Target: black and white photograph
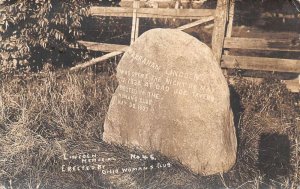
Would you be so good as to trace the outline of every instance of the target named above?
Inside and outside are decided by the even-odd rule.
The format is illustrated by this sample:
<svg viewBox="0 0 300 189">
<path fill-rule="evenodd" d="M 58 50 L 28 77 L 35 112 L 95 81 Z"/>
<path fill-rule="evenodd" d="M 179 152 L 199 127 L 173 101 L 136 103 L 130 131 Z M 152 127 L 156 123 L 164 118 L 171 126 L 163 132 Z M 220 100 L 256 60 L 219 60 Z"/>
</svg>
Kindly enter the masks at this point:
<svg viewBox="0 0 300 189">
<path fill-rule="evenodd" d="M 300 189 L 300 0 L 0 0 L 0 189 Z"/>
</svg>

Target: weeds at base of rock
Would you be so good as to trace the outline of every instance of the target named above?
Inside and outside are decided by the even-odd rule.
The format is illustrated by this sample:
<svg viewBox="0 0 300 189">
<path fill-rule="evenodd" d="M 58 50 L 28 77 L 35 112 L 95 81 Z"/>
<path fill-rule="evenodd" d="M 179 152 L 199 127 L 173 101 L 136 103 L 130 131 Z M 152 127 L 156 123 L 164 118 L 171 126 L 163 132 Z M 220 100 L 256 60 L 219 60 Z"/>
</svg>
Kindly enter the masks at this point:
<svg viewBox="0 0 300 189">
<path fill-rule="evenodd" d="M 62 154 L 98 153 L 104 158 L 117 157 L 115 162 L 107 164 L 113 167 L 139 167 L 139 163 L 127 158 L 133 153 L 144 153 L 134 149 L 130 149 L 120 146 L 114 146 L 103 143 L 101 139 L 103 123 L 111 97 L 118 84 L 112 71 L 102 75 L 91 71 L 76 73 L 54 73 L 33 77 L 11 77 L 1 80 L 0 107 L 0 179 L 7 188 L 123 188 L 241 188 L 296 188 L 299 183 L 299 144 L 295 142 L 299 140 L 299 108 L 296 104 L 299 100 L 299 94 L 291 94 L 280 81 L 272 79 L 266 80 L 260 84 L 252 83 L 241 78 L 236 78 L 236 85 L 231 87 L 232 106 L 235 116 L 235 120 L 238 139 L 238 147 L 237 162 L 231 171 L 222 175 L 217 175 L 205 177 L 194 174 L 179 163 L 157 154 L 157 161 L 170 162 L 173 166 L 169 169 L 105 175 L 98 171 L 86 171 L 70 173 L 62 172 L 61 166 L 64 162 Z M 283 148 L 278 150 L 276 146 Z M 267 152 L 262 148 L 268 148 Z"/>
</svg>

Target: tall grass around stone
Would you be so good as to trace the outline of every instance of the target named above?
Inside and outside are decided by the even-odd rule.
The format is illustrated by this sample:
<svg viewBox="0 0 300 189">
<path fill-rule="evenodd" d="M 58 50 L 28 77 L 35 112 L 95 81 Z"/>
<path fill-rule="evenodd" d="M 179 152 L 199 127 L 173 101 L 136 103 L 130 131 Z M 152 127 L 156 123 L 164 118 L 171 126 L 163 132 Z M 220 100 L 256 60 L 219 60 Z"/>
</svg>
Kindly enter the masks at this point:
<svg viewBox="0 0 300 189">
<path fill-rule="evenodd" d="M 69 166 L 76 164 L 76 161 L 64 162 L 64 154 L 81 154 L 86 153 L 95 154 L 104 158 L 115 157 L 116 161 L 104 163 L 109 169 L 122 168 L 133 168 L 141 166 L 141 163 L 131 159 L 130 154 L 148 154 L 137 149 L 129 149 L 125 147 L 107 144 L 102 141 L 103 124 L 112 95 L 118 84 L 113 66 L 104 65 L 96 70 L 90 70 L 73 73 L 63 71 L 17 76 L 1 76 L 0 85 L 0 186 L 7 188 L 34 189 L 42 188 L 53 189 L 64 188 L 68 189 L 79 188 L 93 189 L 99 188 L 191 188 L 295 188 L 300 184 L 299 175 L 299 125 L 300 119 L 299 94 L 291 94 L 279 80 L 271 78 L 260 83 L 256 83 L 237 77 L 235 79 L 235 85 L 231 87 L 231 101 L 234 112 L 238 141 L 238 158 L 235 166 L 227 173 L 206 177 L 194 174 L 178 162 L 156 153 L 157 160 L 150 163 L 165 162 L 170 162 L 173 167 L 166 169 L 158 169 L 150 171 L 132 171 L 116 174 L 104 174 L 100 171 L 88 171 L 62 172 L 62 164 Z M 143 165 L 146 166 L 149 162 L 145 161 Z"/>
</svg>

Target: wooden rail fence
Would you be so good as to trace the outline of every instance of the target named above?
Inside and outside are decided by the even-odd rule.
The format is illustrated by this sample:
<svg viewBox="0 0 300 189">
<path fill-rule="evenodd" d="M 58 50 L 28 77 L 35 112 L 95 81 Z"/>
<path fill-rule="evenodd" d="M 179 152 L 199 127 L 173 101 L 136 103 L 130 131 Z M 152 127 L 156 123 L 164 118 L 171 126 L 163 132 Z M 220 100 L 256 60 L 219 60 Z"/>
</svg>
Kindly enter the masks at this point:
<svg viewBox="0 0 300 189">
<path fill-rule="evenodd" d="M 186 9 L 152 8 L 145 8 L 143 4 L 141 7 L 140 1 L 133 1 L 132 7 L 90 7 L 90 15 L 97 16 L 132 17 L 131 43 L 134 42 L 139 35 L 139 18 L 163 18 L 184 19 L 197 20 L 193 22 L 182 26 L 176 29 L 185 30 L 214 20 L 214 27 L 212 35 L 212 49 L 217 60 L 223 69 L 255 70 L 277 72 L 300 73 L 300 60 L 274 58 L 270 57 L 246 56 L 241 56 L 231 55 L 231 50 L 273 51 L 283 52 L 281 51 L 295 52 L 300 52 L 300 45 L 294 45 L 290 39 L 274 39 L 254 38 L 232 37 L 233 22 L 235 10 L 235 0 L 218 0 L 217 3 L 216 9 Z M 74 70 L 95 64 L 121 54 L 126 51 L 129 45 L 110 44 L 84 41 L 77 41 L 89 50 L 107 52 L 104 56 L 93 59 L 90 61 L 72 68 Z M 300 88 L 300 76 L 299 79 L 284 81 L 290 90 L 294 92 L 299 92 Z M 273 16 L 265 13 L 263 16 Z M 297 18 L 297 14 L 295 16 L 290 18 Z"/>
<path fill-rule="evenodd" d="M 300 60 L 290 59 L 277 58 L 256 56 L 242 56 L 230 55 L 230 50 L 243 50 L 258 51 L 296 52 L 300 52 L 300 45 L 293 45 L 293 39 L 274 39 L 254 38 L 232 37 L 232 25 L 234 17 L 234 8 L 235 0 L 230 0 L 230 4 L 228 12 L 230 14 L 228 22 L 228 26 L 226 32 L 224 33 L 225 37 L 222 49 L 224 50 L 221 60 L 221 67 L 225 69 L 233 69 L 250 70 L 292 73 L 300 74 L 300 65 Z M 283 81 L 292 92 L 300 92 L 300 75 L 299 75 L 298 79 Z M 266 13 L 261 16 L 266 17 L 268 16 L 270 17 L 274 16 L 270 13 Z M 291 18 L 297 18 L 297 14 L 295 17 L 288 17 Z M 280 16 L 284 18 L 284 15 L 280 14 Z"/>
</svg>

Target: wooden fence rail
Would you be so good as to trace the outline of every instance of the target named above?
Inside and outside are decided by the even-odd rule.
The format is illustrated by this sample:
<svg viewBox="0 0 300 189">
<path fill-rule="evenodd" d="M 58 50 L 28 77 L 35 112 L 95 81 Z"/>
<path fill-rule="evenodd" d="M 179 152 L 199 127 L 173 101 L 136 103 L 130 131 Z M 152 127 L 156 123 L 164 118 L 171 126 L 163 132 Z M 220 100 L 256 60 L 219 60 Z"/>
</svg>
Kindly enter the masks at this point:
<svg viewBox="0 0 300 189">
<path fill-rule="evenodd" d="M 241 50 L 246 49 L 256 51 L 277 51 L 300 52 L 300 45 L 294 44 L 292 39 L 274 39 L 254 38 L 232 37 L 232 32 L 235 9 L 235 0 L 218 0 L 216 9 L 177 9 L 155 8 L 147 8 L 141 7 L 140 1 L 133 1 L 132 7 L 101 7 L 95 6 L 90 8 L 91 15 L 96 16 L 104 16 L 125 17 L 132 18 L 131 43 L 135 41 L 139 34 L 139 18 L 161 18 L 184 19 L 197 20 L 176 29 L 183 30 L 203 24 L 214 20 L 214 27 L 212 35 L 212 49 L 222 68 L 227 69 L 237 69 L 252 70 L 300 73 L 300 60 L 285 59 L 265 57 L 245 56 L 236 56 L 230 55 L 230 49 Z M 71 69 L 74 70 L 95 64 L 121 54 L 125 52 L 129 45 L 110 44 L 82 41 L 77 41 L 89 50 L 107 52 L 108 54 L 94 59 Z M 294 80 L 290 81 L 284 81 L 293 92 L 300 91 L 300 87 L 299 80 Z M 263 16 L 268 17 L 270 16 L 267 12 Z M 296 14 L 294 18 L 299 17 Z"/>
<path fill-rule="evenodd" d="M 242 56 L 237 56 L 223 55 L 223 60 L 221 64 L 222 68 L 241 69 L 251 70 L 272 71 L 283 72 L 300 73 L 300 60 L 285 59 L 271 58 L 260 57 Z"/>
<path fill-rule="evenodd" d="M 223 34 L 225 36 L 224 41 L 222 48 L 221 59 L 217 59 L 221 61 L 221 67 L 225 69 L 258 70 L 256 71 L 286 72 L 300 74 L 300 65 L 300 60 L 286 59 L 266 57 L 248 56 L 236 56 L 230 55 L 230 50 L 235 48 L 235 54 L 237 53 L 236 50 L 267 51 L 276 51 L 280 52 L 284 51 L 289 52 L 300 52 L 300 46 L 294 42 L 294 39 L 274 39 L 254 38 L 232 37 L 232 25 L 234 17 L 234 8 L 235 0 L 230 0 L 229 11 L 229 18 L 226 30 Z M 283 81 L 292 92 L 300 92 L 300 75 L 299 75 L 298 79 L 290 80 Z M 282 15 L 278 15 L 284 18 L 295 18 L 298 16 L 292 17 Z M 264 14 L 261 16 L 265 18 L 272 16 L 268 14 Z"/>
<path fill-rule="evenodd" d="M 300 45 L 295 44 L 294 46 L 293 44 L 293 40 L 283 39 L 278 39 L 272 40 L 272 39 L 252 38 L 242 38 L 233 37 L 229 38 L 225 38 L 224 47 L 225 48 L 244 49 L 258 50 L 277 51 L 287 51 L 300 52 Z"/>
<path fill-rule="evenodd" d="M 78 43 L 86 47 L 88 51 L 89 50 L 93 51 L 108 52 L 119 51 L 119 50 L 124 48 L 128 46 L 126 45 L 113 44 L 103 43 L 94 42 L 84 41 L 78 41 Z"/>
<path fill-rule="evenodd" d="M 136 9 L 137 17 L 140 18 L 165 18 L 186 19 L 200 19 L 204 17 L 213 16 L 215 11 L 211 9 L 174 9 L 158 8 L 152 9 L 154 8 L 140 8 L 134 9 L 136 8 L 122 7 L 91 7 L 90 12 L 91 16 L 104 16 L 125 17 L 133 17 L 133 13 Z"/>
</svg>

